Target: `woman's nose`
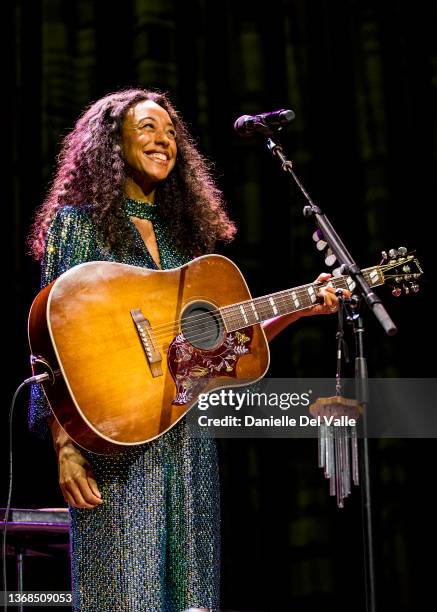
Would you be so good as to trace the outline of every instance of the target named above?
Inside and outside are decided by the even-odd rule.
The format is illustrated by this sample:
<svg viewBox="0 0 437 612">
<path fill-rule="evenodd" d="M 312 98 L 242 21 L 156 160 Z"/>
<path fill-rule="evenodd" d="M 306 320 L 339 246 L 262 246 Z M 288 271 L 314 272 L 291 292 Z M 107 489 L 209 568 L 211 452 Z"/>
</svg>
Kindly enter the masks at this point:
<svg viewBox="0 0 437 612">
<path fill-rule="evenodd" d="M 168 146 L 170 142 L 170 140 L 169 136 L 164 128 L 162 129 L 157 128 L 155 132 L 155 142 L 164 144 Z"/>
</svg>

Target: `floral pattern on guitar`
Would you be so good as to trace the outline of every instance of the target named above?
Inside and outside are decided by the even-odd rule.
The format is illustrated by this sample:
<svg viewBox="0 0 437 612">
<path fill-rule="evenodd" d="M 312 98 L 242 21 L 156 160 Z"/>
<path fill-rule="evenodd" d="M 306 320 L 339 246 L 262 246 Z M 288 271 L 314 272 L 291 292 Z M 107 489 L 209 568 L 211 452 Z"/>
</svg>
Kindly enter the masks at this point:
<svg viewBox="0 0 437 612">
<path fill-rule="evenodd" d="M 176 405 L 184 405 L 196 398 L 206 386 L 210 378 L 214 378 L 218 376 L 236 376 L 236 366 L 240 355 L 247 354 L 250 350 L 250 344 L 253 332 L 252 327 L 233 333 L 226 334 L 223 342 L 220 346 L 213 350 L 204 351 L 196 348 L 186 340 L 182 333 L 177 335 L 170 345 L 168 351 L 169 368 L 176 385 L 176 395 L 172 403 Z"/>
</svg>

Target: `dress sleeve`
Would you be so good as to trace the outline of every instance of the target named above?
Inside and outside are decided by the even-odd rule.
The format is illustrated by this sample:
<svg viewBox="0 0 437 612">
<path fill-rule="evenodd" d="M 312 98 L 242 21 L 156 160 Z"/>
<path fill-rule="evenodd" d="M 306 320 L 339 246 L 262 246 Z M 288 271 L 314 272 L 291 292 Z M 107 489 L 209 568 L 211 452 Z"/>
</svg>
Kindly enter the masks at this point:
<svg viewBox="0 0 437 612">
<path fill-rule="evenodd" d="M 67 206 L 59 210 L 53 220 L 47 232 L 45 250 L 41 265 L 41 289 L 53 281 L 68 269 L 78 264 L 99 259 L 95 233 L 93 225 L 85 210 Z M 50 434 L 46 418 L 51 415 L 51 410 L 43 391 L 40 385 L 32 385 L 28 414 L 29 429 L 43 439 L 50 439 Z"/>
</svg>

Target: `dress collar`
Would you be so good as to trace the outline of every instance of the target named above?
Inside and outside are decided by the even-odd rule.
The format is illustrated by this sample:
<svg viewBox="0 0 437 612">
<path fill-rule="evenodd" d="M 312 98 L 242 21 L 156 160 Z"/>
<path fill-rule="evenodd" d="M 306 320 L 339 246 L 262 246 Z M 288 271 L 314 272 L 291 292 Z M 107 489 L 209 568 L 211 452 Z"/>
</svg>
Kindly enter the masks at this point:
<svg viewBox="0 0 437 612">
<path fill-rule="evenodd" d="M 158 213 L 157 206 L 153 204 L 147 203 L 139 200 L 135 200 L 130 198 L 126 198 L 124 205 L 124 210 L 126 214 L 130 217 L 135 217 L 148 220 L 154 220 L 158 217 Z"/>
</svg>

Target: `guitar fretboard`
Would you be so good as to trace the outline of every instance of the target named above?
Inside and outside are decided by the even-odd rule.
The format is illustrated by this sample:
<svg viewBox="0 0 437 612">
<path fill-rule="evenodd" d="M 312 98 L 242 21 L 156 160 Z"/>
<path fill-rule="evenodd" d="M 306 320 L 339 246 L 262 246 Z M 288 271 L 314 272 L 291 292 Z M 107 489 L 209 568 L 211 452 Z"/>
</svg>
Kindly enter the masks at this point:
<svg viewBox="0 0 437 612">
<path fill-rule="evenodd" d="M 256 324 L 280 315 L 289 314 L 310 307 L 318 302 L 318 293 L 321 288 L 331 286 L 336 289 L 341 289 L 353 291 L 355 284 L 351 277 L 345 275 L 331 278 L 328 282 L 307 284 L 291 289 L 281 291 L 261 297 L 220 308 L 220 312 L 228 332 L 236 331 L 245 327 Z M 363 274 L 368 284 L 372 287 L 384 284 L 384 276 L 381 270 L 377 266 L 363 270 Z"/>
</svg>

